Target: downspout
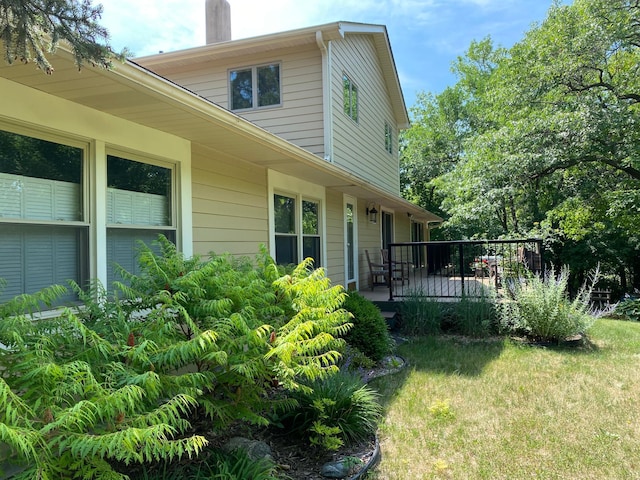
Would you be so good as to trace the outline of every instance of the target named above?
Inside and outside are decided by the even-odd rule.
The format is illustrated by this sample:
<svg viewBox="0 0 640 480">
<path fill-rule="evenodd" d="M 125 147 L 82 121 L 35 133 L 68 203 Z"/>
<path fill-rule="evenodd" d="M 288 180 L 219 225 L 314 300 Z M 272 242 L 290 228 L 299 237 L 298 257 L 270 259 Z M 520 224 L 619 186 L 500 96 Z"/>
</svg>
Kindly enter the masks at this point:
<svg viewBox="0 0 640 480">
<path fill-rule="evenodd" d="M 323 99 L 323 121 L 324 143 L 324 159 L 333 164 L 333 124 L 331 88 L 331 42 L 325 43 L 321 31 L 316 31 L 316 42 L 322 54 L 322 77 Z"/>
</svg>

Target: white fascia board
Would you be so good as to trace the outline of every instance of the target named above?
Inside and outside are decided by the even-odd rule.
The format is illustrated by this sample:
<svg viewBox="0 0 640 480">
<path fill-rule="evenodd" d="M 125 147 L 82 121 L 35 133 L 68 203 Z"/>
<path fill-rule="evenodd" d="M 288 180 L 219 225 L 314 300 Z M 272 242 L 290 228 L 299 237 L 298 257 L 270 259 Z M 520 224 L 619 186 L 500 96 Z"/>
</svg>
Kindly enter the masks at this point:
<svg viewBox="0 0 640 480">
<path fill-rule="evenodd" d="M 347 33 L 356 34 L 387 34 L 386 27 L 383 25 L 367 24 L 361 23 L 343 22 L 338 23 L 339 32 L 343 38 Z"/>
</svg>

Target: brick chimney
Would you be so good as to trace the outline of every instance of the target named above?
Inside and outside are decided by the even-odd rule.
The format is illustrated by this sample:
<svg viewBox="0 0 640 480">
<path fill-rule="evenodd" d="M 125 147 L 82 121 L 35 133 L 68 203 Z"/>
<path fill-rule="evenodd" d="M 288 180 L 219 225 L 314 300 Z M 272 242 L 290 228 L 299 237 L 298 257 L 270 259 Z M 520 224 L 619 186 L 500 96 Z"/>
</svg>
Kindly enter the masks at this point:
<svg viewBox="0 0 640 480">
<path fill-rule="evenodd" d="M 206 43 L 209 44 L 217 43 L 231 40 L 231 15 L 230 6 L 227 0 L 206 0 Z"/>
</svg>

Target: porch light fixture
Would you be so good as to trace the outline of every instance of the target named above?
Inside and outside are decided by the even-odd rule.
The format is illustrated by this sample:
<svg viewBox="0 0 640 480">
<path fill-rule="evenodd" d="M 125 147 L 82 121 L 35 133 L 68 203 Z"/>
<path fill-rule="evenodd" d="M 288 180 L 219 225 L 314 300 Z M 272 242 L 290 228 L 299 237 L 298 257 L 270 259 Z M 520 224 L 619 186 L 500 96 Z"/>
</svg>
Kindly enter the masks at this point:
<svg viewBox="0 0 640 480">
<path fill-rule="evenodd" d="M 373 223 L 377 223 L 377 214 L 378 212 L 374 205 L 375 204 L 372 204 L 366 208 L 366 214 L 368 217 L 370 222 Z"/>
</svg>

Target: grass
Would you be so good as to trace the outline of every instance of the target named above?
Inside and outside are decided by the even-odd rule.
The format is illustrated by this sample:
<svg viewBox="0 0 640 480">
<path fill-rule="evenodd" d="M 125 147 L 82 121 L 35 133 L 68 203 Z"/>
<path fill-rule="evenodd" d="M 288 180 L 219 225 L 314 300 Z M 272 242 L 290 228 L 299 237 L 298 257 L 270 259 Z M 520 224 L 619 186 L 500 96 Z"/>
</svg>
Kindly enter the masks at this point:
<svg viewBox="0 0 640 480">
<path fill-rule="evenodd" d="M 385 405 L 385 417 L 380 430 L 382 462 L 370 479 L 568 479 L 637 478 L 640 471 L 640 426 L 637 403 L 640 398 L 640 323 L 609 320 L 599 320 L 590 331 L 590 344 L 579 348 L 544 348 L 519 344 L 507 339 L 472 340 L 445 336 L 416 339 L 401 346 L 399 352 L 411 365 L 401 373 L 373 381 L 372 386 L 380 391 Z"/>
</svg>

